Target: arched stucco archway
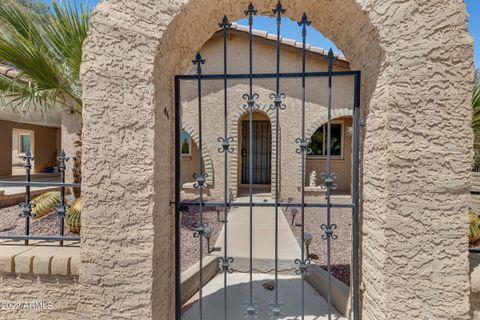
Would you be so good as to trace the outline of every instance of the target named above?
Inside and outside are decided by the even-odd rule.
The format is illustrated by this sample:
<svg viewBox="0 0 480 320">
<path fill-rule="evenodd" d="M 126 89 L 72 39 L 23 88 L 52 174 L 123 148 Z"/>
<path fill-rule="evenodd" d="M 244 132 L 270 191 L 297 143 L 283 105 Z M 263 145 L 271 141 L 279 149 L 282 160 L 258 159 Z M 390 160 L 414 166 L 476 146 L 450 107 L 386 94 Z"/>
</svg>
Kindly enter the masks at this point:
<svg viewBox="0 0 480 320">
<path fill-rule="evenodd" d="M 207 186 L 213 186 L 215 181 L 214 176 L 214 168 L 212 159 L 209 153 L 209 149 L 205 142 L 202 142 L 204 147 L 202 149 L 202 154 L 205 172 L 207 174 L 206 178 L 206 182 Z M 192 125 L 184 120 L 183 123 L 183 127 L 189 134 L 197 146 L 199 145 L 199 140 L 198 131 L 195 126 Z"/>
<path fill-rule="evenodd" d="M 439 1 L 434 4 L 429 0 L 392 1 L 376 0 L 299 0 L 285 2 L 288 17 L 299 19 L 305 10 L 314 26 L 335 42 L 351 63 L 352 68 L 363 71 L 362 106 L 365 125 L 364 131 L 362 166 L 362 247 L 363 319 L 466 319 L 468 315 L 467 253 L 465 248 L 466 212 L 469 187 L 472 135 L 469 123 L 471 115 L 469 104 L 473 79 L 472 40 L 467 31 L 465 7 L 462 0 Z M 248 1 L 218 0 L 118 0 L 102 2 L 94 12 L 91 31 L 85 45 L 82 73 L 84 108 L 84 177 L 82 189 L 85 206 L 82 221 L 80 312 L 87 318 L 136 318 L 173 319 L 174 309 L 174 145 L 173 75 L 184 73 L 194 54 L 216 30 L 218 21 L 226 14 L 232 21 L 242 17 Z M 254 3 L 260 14 L 270 15 L 275 1 L 259 0 Z"/>
</svg>

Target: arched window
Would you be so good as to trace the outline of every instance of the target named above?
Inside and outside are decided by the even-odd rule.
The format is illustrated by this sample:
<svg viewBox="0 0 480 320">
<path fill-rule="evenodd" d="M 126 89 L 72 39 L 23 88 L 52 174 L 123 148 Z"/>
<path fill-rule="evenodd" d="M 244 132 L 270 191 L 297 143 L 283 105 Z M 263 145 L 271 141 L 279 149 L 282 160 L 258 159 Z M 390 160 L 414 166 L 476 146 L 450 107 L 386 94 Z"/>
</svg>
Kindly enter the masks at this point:
<svg viewBox="0 0 480 320">
<path fill-rule="evenodd" d="M 308 156 L 315 157 L 325 157 L 327 154 L 327 124 L 324 124 L 315 131 L 311 138 L 311 143 L 310 141 L 309 147 L 312 151 Z M 331 128 L 331 156 L 341 157 L 343 154 L 343 123 L 332 123 Z"/>
</svg>

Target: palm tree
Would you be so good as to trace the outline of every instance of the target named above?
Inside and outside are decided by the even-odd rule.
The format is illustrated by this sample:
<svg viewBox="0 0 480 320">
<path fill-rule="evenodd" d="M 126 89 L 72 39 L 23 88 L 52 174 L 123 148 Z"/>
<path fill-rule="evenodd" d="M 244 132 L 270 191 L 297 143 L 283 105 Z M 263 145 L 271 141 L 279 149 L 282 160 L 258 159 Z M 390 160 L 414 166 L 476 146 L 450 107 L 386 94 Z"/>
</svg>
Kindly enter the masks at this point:
<svg viewBox="0 0 480 320">
<path fill-rule="evenodd" d="M 46 14 L 31 10 L 11 0 L 1 0 L 0 11 L 0 63 L 7 64 L 15 70 L 13 76 L 0 74 L 0 94 L 3 99 L 4 105 L 9 105 L 16 110 L 27 111 L 33 110 L 45 113 L 60 106 L 80 115 L 82 111 L 82 89 L 80 79 L 80 67 L 82 59 L 82 47 L 87 34 L 89 23 L 89 12 L 87 6 L 74 0 L 63 2 L 59 5 L 53 0 L 53 10 Z M 81 132 L 74 144 L 77 150 L 73 156 L 73 182 L 81 183 Z M 80 196 L 80 190 L 75 187 L 73 191 L 76 197 Z"/>
<path fill-rule="evenodd" d="M 474 142 L 475 158 L 473 168 L 474 171 L 479 172 L 480 170 L 480 81 L 478 77 L 478 70 L 477 72 L 477 80 L 475 85 L 474 92 L 472 98 L 472 102 L 473 114 L 472 125 L 474 133 Z"/>
<path fill-rule="evenodd" d="M 15 108 L 27 111 L 33 108 L 44 112 L 57 106 L 64 106 L 80 114 L 82 109 L 81 86 L 79 74 L 82 57 L 82 46 L 87 34 L 89 19 L 89 14 L 87 6 L 75 2 L 63 2 L 59 5 L 53 1 L 53 11 L 46 15 L 41 15 L 33 11 L 25 9 L 12 1 L 8 1 L 0 6 L 0 61 L 12 66 L 18 73 L 14 77 L 0 76 L 0 91 L 6 103 Z"/>
</svg>

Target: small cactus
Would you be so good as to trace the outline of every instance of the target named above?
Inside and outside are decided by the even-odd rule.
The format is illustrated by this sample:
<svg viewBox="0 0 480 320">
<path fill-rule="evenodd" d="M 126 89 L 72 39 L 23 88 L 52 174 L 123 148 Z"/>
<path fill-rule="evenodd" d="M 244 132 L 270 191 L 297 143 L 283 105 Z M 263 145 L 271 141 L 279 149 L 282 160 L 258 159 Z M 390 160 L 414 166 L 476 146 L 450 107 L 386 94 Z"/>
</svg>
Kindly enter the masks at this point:
<svg viewBox="0 0 480 320">
<path fill-rule="evenodd" d="M 65 222 L 65 224 L 71 233 L 78 234 L 80 233 L 81 225 L 81 211 L 82 209 L 81 198 L 77 198 L 72 204 L 66 211 Z"/>
<path fill-rule="evenodd" d="M 40 218 L 54 211 L 56 205 L 60 204 L 60 192 L 56 191 L 51 191 L 42 194 L 34 198 L 31 202 L 33 205 L 32 213 L 32 217 L 36 219 Z"/>
</svg>

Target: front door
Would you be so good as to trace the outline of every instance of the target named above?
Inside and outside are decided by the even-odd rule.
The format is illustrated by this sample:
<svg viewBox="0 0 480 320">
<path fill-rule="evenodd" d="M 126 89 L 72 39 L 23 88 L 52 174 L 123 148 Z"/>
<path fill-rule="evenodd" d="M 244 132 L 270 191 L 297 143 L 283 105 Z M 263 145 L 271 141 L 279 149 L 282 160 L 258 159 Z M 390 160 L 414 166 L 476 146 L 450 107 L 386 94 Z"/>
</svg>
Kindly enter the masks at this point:
<svg viewBox="0 0 480 320">
<path fill-rule="evenodd" d="M 270 121 L 253 121 L 253 166 L 253 171 L 252 184 L 271 184 L 271 126 Z M 249 184 L 249 124 L 249 120 L 244 120 L 242 123 L 242 184 Z"/>
</svg>

